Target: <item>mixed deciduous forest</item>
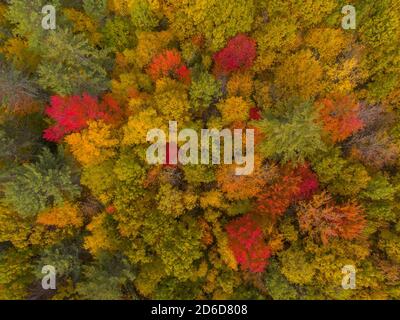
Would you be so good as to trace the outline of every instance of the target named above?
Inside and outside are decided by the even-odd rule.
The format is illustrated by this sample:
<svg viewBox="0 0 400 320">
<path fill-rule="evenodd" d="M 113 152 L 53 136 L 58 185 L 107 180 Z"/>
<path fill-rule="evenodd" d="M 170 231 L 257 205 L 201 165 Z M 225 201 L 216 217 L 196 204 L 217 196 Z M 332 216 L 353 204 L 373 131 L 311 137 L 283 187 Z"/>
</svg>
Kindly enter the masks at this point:
<svg viewBox="0 0 400 320">
<path fill-rule="evenodd" d="M 400 299 L 400 0 L 67 0 L 1 0 L 0 11 L 0 299 Z M 251 128 L 255 130 L 255 163 L 252 175 L 234 175 L 235 165 L 186 165 L 178 164 L 150 165 L 146 162 L 147 132 L 153 128 L 168 128 L 168 121 L 176 121 L 181 128 Z M 42 267 L 48 265 L 56 268 L 57 289 L 46 291 L 42 286 Z M 342 28 L 342 7 L 350 4 L 356 8 L 356 29 Z M 42 7 L 52 4 L 56 11 L 56 29 L 44 29 Z M 347 290 L 342 287 L 343 267 L 350 265 L 356 269 L 356 287 Z"/>
</svg>

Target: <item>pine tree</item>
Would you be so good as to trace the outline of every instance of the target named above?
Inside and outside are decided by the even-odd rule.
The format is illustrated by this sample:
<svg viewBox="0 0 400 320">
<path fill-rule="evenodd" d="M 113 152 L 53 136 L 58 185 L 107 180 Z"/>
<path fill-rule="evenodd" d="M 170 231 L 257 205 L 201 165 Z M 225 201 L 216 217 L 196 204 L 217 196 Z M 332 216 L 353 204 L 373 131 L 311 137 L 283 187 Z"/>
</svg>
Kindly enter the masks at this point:
<svg viewBox="0 0 400 320">
<path fill-rule="evenodd" d="M 76 178 L 73 174 L 71 169 L 65 161 L 61 149 L 57 155 L 52 154 L 49 149 L 43 149 L 36 162 L 23 165 L 17 168 L 8 176 L 8 180 L 4 185 L 4 197 L 3 202 L 13 208 L 22 216 L 33 216 L 48 207 L 54 205 L 59 205 L 67 201 L 74 201 L 80 194 L 80 188 L 76 183 Z"/>
<path fill-rule="evenodd" d="M 38 67 L 39 83 L 42 87 L 56 94 L 63 95 L 67 95 L 80 94 L 84 92 L 88 92 L 92 94 L 97 94 L 107 89 L 109 85 L 109 81 L 106 68 L 108 63 L 107 52 L 103 50 L 99 50 L 93 47 L 89 44 L 87 39 L 81 34 L 75 35 L 69 30 L 57 30 L 56 32 L 52 32 L 44 43 L 41 63 Z"/>
<path fill-rule="evenodd" d="M 311 158 L 326 148 L 321 138 L 321 128 L 316 122 L 316 114 L 311 103 L 303 103 L 295 107 L 288 111 L 282 116 L 278 117 L 272 114 L 268 115 L 265 120 L 259 121 L 254 124 L 266 135 L 265 139 L 260 145 L 260 150 L 264 157 L 279 160 L 284 163 L 291 162 L 294 164 L 303 163 L 307 159 Z"/>
</svg>

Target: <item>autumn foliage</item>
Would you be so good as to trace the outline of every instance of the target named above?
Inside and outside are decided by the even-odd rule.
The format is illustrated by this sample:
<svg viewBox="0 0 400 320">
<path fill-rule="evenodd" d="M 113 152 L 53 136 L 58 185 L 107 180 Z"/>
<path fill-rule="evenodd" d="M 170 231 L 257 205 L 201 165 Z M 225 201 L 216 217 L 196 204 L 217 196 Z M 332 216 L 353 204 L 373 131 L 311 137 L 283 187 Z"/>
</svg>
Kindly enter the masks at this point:
<svg viewBox="0 0 400 320">
<path fill-rule="evenodd" d="M 37 219 L 37 223 L 48 226 L 53 226 L 61 228 L 68 227 L 80 227 L 83 223 L 83 219 L 79 210 L 76 205 L 68 203 L 62 206 L 49 209 L 43 212 L 39 213 Z"/>
<path fill-rule="evenodd" d="M 249 116 L 251 120 L 260 120 L 262 118 L 261 111 L 257 108 L 254 107 L 250 109 Z"/>
<path fill-rule="evenodd" d="M 310 165 L 305 164 L 296 168 L 296 173 L 300 178 L 300 182 L 298 186 L 298 191 L 295 196 L 296 199 L 301 200 L 305 199 L 309 199 L 318 188 L 319 184 L 317 176 L 314 172 L 312 172 L 309 166 Z"/>
<path fill-rule="evenodd" d="M 310 198 L 314 192 L 318 189 L 319 184 L 316 175 L 310 170 L 308 165 L 302 165 L 295 168 L 289 166 L 283 167 L 281 174 L 270 182 L 257 197 L 257 208 L 259 212 L 275 218 L 283 215 L 290 205 L 300 200 Z"/>
<path fill-rule="evenodd" d="M 189 84 L 191 80 L 190 71 L 182 61 L 180 53 L 176 50 L 166 50 L 166 51 L 154 57 L 151 62 L 147 70 L 147 71 L 150 76 L 154 81 L 162 77 L 170 76 L 178 79 L 187 84 Z"/>
<path fill-rule="evenodd" d="M 300 226 L 301 230 L 309 233 L 314 236 L 319 236 L 321 241 L 326 245 L 331 238 L 339 237 L 348 240 L 352 240 L 360 235 L 365 226 L 366 221 L 362 210 L 359 205 L 352 203 L 347 203 L 342 205 L 338 205 L 333 202 L 331 197 L 327 194 L 323 193 L 313 197 L 310 203 L 303 203 L 298 213 Z"/>
<path fill-rule="evenodd" d="M 257 202 L 258 206 L 257 208 L 260 212 L 276 217 L 283 215 L 286 210 L 287 210 L 294 199 L 296 194 L 299 192 L 298 184 L 298 180 L 296 178 L 288 176 L 283 176 L 279 182 L 275 183 L 270 186 L 268 186 L 266 190 L 258 196 L 258 200 Z"/>
<path fill-rule="evenodd" d="M 229 40 L 225 48 L 214 54 L 215 68 L 215 72 L 218 74 L 229 74 L 234 71 L 247 69 L 251 67 L 256 57 L 256 42 L 252 39 L 242 34 L 240 34 Z"/>
<path fill-rule="evenodd" d="M 67 134 L 80 131 L 88 126 L 88 120 L 103 120 L 107 123 L 114 123 L 120 120 L 122 113 L 121 109 L 116 102 L 109 96 L 105 96 L 103 101 L 99 102 L 98 99 L 84 93 L 82 96 L 75 96 L 67 97 L 55 96 L 51 97 L 51 102 L 44 112 L 57 123 L 45 130 L 43 136 L 46 140 L 51 141 L 58 142 Z"/>
<path fill-rule="evenodd" d="M 351 12 L 344 14 L 344 0 L 108 0 L 52 1 L 57 13 L 56 30 L 42 29 L 44 0 L 0 0 L 0 299 L 57 300 L 246 300 L 253 299 L 276 300 L 400 300 L 400 11 L 399 0 L 373 0 L 349 1 L 356 11 L 355 29 L 343 28 L 342 22 L 352 22 Z M 54 265 L 57 275 L 56 290 L 42 290 L 42 266 Z M 343 290 L 343 267 L 351 265 L 357 270 L 356 290 Z M 171 121 L 177 122 L 177 141 L 170 135 Z M 207 143 L 204 129 L 213 129 Z M 254 132 L 254 146 L 249 139 Z"/>
<path fill-rule="evenodd" d="M 271 254 L 270 250 L 263 240 L 263 234 L 261 229 L 257 225 L 250 214 L 246 214 L 240 218 L 232 221 L 226 226 L 226 228 L 228 235 L 230 246 L 234 254 L 237 261 L 241 266 L 243 270 L 248 270 L 252 272 L 263 272 L 268 263 L 268 259 Z"/>
<path fill-rule="evenodd" d="M 363 126 L 363 121 L 358 117 L 359 104 L 354 97 L 346 95 L 334 94 L 326 98 L 322 99 L 319 103 L 321 104 L 320 111 L 320 116 L 324 126 L 324 130 L 330 134 L 333 142 L 343 141 L 355 132 L 359 131 Z"/>
</svg>

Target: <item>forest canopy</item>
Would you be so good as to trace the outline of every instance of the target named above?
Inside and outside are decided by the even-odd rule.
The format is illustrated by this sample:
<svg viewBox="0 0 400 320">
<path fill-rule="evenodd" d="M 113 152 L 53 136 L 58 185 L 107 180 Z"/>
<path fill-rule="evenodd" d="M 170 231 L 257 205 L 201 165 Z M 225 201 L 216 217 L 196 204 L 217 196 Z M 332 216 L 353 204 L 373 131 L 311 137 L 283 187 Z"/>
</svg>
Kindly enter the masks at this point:
<svg viewBox="0 0 400 320">
<path fill-rule="evenodd" d="M 398 0 L 283 0 L 0 0 L 0 299 L 400 299 L 400 5 Z M 253 129 L 255 133 L 254 169 L 250 175 L 235 175 L 235 164 L 185 164 L 171 162 L 171 145 L 167 145 L 167 163 L 154 165 L 146 162 L 147 134 L 154 127 L 167 131 L 169 121 L 175 121 L 180 129 Z M 56 289 L 47 290 L 42 287 L 44 265 L 56 269 Z M 342 284 L 344 266 L 352 266 L 356 272 L 356 287 L 347 290 Z M 344 5 L 354 6 L 356 14 L 353 18 L 342 12 Z M 346 29 L 343 20 L 355 18 L 355 24 Z M 56 16 L 45 9 L 50 4 Z"/>
</svg>

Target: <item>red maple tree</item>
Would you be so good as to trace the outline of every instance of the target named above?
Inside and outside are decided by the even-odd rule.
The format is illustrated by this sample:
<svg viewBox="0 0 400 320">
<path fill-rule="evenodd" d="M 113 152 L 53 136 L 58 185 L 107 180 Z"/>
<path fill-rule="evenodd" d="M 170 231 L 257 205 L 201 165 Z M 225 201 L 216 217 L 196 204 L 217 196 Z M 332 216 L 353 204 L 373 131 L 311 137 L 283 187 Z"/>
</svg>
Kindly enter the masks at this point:
<svg viewBox="0 0 400 320">
<path fill-rule="evenodd" d="M 251 214 L 247 214 L 232 221 L 226 225 L 226 229 L 228 236 L 230 247 L 234 254 L 236 260 L 243 270 L 248 270 L 251 272 L 263 272 L 268 263 L 268 260 L 271 255 L 271 251 L 263 239 L 263 234 L 261 229 L 252 218 Z"/>
<path fill-rule="evenodd" d="M 46 115 L 53 119 L 56 123 L 44 131 L 43 137 L 49 141 L 58 142 L 66 135 L 73 132 L 78 132 L 87 127 L 88 120 L 102 120 L 107 123 L 117 123 L 122 117 L 122 110 L 114 99 L 109 95 L 105 95 L 101 103 L 98 102 L 97 98 L 93 97 L 85 93 L 81 96 L 71 96 L 67 97 L 57 96 L 52 96 L 50 100 L 50 105 L 46 107 L 45 111 Z"/>
<path fill-rule="evenodd" d="M 299 166 L 295 169 L 295 173 L 300 177 L 300 182 L 298 185 L 298 191 L 295 196 L 296 200 L 301 200 L 310 199 L 314 192 L 319 188 L 319 184 L 317 176 L 315 173 L 311 171 L 308 164 L 304 164 L 304 165 Z"/>
<path fill-rule="evenodd" d="M 239 34 L 228 41 L 227 46 L 214 54 L 215 68 L 215 73 L 226 75 L 232 72 L 240 69 L 243 70 L 250 68 L 253 64 L 256 57 L 256 41 L 243 34 Z"/>
<path fill-rule="evenodd" d="M 171 143 L 167 142 L 165 147 L 166 149 L 166 163 L 162 166 L 167 167 L 176 167 L 177 165 L 178 159 L 179 145 L 178 147 L 175 143 Z"/>
<path fill-rule="evenodd" d="M 183 62 L 180 54 L 177 50 L 173 49 L 171 50 L 167 50 L 160 54 L 155 56 L 149 66 L 147 72 L 154 81 L 162 77 L 170 76 L 176 78 L 185 83 L 189 84 L 191 80 L 191 72 Z"/>
</svg>

